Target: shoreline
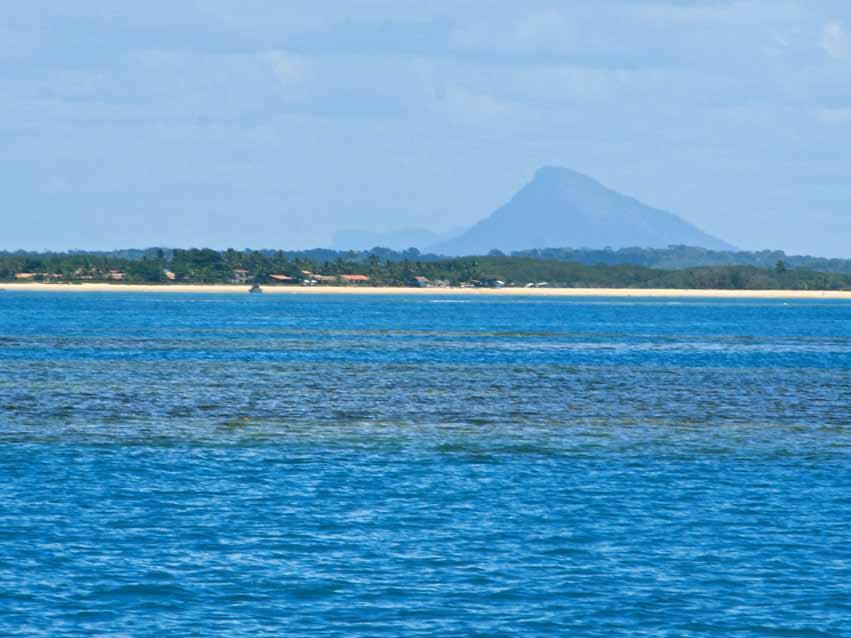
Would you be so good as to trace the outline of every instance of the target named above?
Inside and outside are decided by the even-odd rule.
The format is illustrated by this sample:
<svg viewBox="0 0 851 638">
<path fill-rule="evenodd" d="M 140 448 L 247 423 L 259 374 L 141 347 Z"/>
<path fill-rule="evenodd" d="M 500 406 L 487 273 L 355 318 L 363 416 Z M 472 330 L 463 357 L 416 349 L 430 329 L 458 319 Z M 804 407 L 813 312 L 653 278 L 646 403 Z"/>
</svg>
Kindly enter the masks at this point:
<svg viewBox="0 0 851 638">
<path fill-rule="evenodd" d="M 560 297 L 687 298 L 782 299 L 826 299 L 851 300 L 851 291 L 773 290 L 648 289 L 618 288 L 418 288 L 396 287 L 315 287 L 293 286 L 264 286 L 263 294 L 364 295 L 497 296 Z M 248 294 L 248 287 L 244 285 L 218 284 L 169 284 L 165 285 L 88 283 L 77 284 L 33 283 L 9 283 L 0 285 L 0 291 L 41 292 L 98 292 L 191 293 Z"/>
</svg>

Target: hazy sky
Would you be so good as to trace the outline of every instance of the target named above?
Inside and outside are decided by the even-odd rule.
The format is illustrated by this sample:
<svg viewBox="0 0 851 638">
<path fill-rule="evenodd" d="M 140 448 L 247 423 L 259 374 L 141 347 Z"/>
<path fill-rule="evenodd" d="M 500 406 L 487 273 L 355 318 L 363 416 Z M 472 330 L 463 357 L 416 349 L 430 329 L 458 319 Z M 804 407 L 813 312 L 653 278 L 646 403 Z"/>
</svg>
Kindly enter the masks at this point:
<svg viewBox="0 0 851 638">
<path fill-rule="evenodd" d="M 543 164 L 557 164 L 590 174 L 609 186 L 676 213 L 736 245 L 851 257 L 851 3 L 847 0 L 678 1 L 610 0 L 496 2 L 483 0 L 422 1 L 115 0 L 0 0 L 0 168 L 2 172 L 0 248 L 103 248 L 140 246 L 293 247 L 328 245 L 334 229 L 450 228 L 474 222 L 502 203 Z"/>
</svg>

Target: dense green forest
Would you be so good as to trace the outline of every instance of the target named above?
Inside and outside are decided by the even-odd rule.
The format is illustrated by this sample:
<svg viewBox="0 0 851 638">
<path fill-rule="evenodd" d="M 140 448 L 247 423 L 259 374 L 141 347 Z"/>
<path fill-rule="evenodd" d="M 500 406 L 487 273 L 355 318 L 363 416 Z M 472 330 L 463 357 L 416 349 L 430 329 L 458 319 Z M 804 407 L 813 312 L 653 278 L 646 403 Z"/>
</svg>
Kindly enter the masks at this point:
<svg viewBox="0 0 851 638">
<path fill-rule="evenodd" d="M 285 253 L 281 251 L 248 251 L 200 249 L 174 250 L 153 249 L 140 255 L 120 255 L 105 253 L 0 253 L 0 281 L 41 281 L 70 283 L 87 281 L 141 283 L 234 283 L 347 285 L 340 275 L 366 275 L 370 280 L 353 285 L 376 285 L 399 286 L 419 285 L 522 286 L 529 285 L 582 287 L 737 289 L 851 290 L 851 274 L 824 272 L 790 267 L 783 259 L 765 268 L 746 265 L 705 266 L 676 269 L 663 269 L 634 264 L 587 264 L 540 257 L 493 255 L 461 258 L 423 258 L 415 251 L 393 254 L 393 258 L 374 253 L 351 253 L 357 258 L 345 259 L 349 253 L 337 253 L 334 260 L 313 259 L 302 253 Z"/>
<path fill-rule="evenodd" d="M 512 252 L 510 256 L 525 257 L 549 261 L 564 261 L 589 265 L 637 265 L 666 270 L 675 270 L 708 266 L 751 266 L 770 269 L 782 260 L 788 269 L 799 269 L 846 274 L 851 274 L 851 259 L 827 258 L 802 255 L 788 255 L 783 251 L 774 250 L 752 251 L 718 251 L 689 246 L 671 246 L 664 249 L 640 248 L 602 249 L 547 248 Z M 416 247 L 401 251 L 378 247 L 369 250 L 357 251 L 340 251 L 329 249 L 286 251 L 287 259 L 320 264 L 341 261 L 354 264 L 367 264 L 376 257 L 382 261 L 398 262 L 409 261 L 429 262 L 447 260 L 446 256 L 422 253 Z M 171 261 L 176 251 L 170 248 L 149 248 L 108 251 L 79 251 L 60 253 L 0 252 L 0 260 L 7 257 L 32 257 L 43 259 L 53 256 L 63 258 L 78 255 L 133 261 L 150 260 Z M 257 254 L 273 260 L 281 251 L 271 250 L 245 251 L 240 254 Z M 503 256 L 499 251 L 493 251 L 490 256 Z"/>
</svg>

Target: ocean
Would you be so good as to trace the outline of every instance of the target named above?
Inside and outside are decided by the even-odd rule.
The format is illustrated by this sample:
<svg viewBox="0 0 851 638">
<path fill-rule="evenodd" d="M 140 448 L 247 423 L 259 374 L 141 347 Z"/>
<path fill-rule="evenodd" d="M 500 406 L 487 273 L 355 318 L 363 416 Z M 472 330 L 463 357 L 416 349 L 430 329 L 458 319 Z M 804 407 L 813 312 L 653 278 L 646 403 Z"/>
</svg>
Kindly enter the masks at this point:
<svg viewBox="0 0 851 638">
<path fill-rule="evenodd" d="M 851 303 L 840 301 L 377 297 L 0 292 L 0 636 L 222 637 L 251 636 L 671 636 L 844 636 L 851 632 Z"/>
</svg>

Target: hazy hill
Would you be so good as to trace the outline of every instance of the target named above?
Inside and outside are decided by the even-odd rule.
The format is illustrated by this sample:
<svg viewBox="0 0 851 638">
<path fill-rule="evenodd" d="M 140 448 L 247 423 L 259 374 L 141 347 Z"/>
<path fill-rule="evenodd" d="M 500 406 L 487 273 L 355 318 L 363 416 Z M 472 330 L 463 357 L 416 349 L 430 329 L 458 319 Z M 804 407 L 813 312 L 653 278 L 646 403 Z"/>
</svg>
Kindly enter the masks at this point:
<svg viewBox="0 0 851 638">
<path fill-rule="evenodd" d="M 403 250 L 413 247 L 420 248 L 445 241 L 457 235 L 460 230 L 440 233 L 421 228 L 411 228 L 394 231 L 384 232 L 377 232 L 352 229 L 340 230 L 333 235 L 332 249 L 345 251 L 352 250 L 368 250 L 374 247 L 382 247 L 394 250 Z"/>
<path fill-rule="evenodd" d="M 593 248 L 638 246 L 649 248 L 664 248 L 670 245 L 687 245 L 719 250 L 732 250 L 733 246 L 706 233 L 674 214 L 648 206 L 635 199 L 608 189 L 594 179 L 565 168 L 546 167 L 537 171 L 532 181 L 520 190 L 509 202 L 456 238 L 428 246 L 430 251 L 450 255 L 483 254 L 494 248 L 507 252 L 526 249 L 554 247 Z"/>
</svg>

